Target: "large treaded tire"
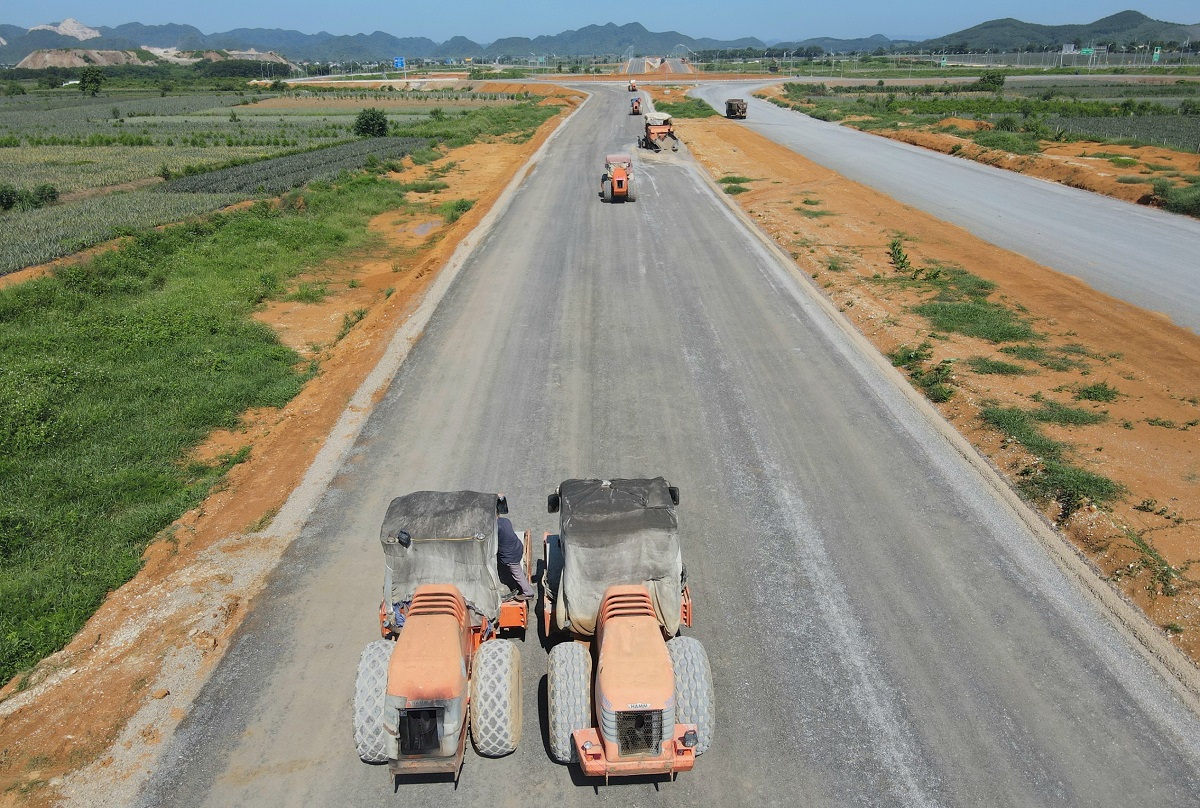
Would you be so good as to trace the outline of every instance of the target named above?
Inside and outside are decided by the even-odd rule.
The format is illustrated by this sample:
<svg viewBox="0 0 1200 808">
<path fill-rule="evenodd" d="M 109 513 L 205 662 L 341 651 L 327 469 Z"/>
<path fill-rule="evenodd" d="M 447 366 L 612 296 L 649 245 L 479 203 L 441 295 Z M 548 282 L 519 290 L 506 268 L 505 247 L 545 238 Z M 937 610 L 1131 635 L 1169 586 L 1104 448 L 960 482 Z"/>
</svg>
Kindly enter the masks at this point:
<svg viewBox="0 0 1200 808">
<path fill-rule="evenodd" d="M 696 755 L 704 754 L 711 744 L 713 733 L 714 698 L 711 671 L 706 652 L 699 641 L 691 637 L 676 637 L 666 643 L 672 662 L 674 673 L 676 705 L 676 722 L 686 724 L 696 724 L 698 741 L 695 751 Z"/>
<path fill-rule="evenodd" d="M 522 727 L 521 664 L 519 650 L 513 641 L 500 639 L 483 643 L 478 650 L 473 665 L 470 710 L 470 727 L 473 744 L 481 756 L 498 757 L 513 753 L 520 740 Z"/>
<path fill-rule="evenodd" d="M 626 195 L 626 201 L 630 202 L 634 202 L 636 198 L 635 196 L 634 187 L 631 180 L 627 180 L 626 183 L 627 194 Z"/>
<path fill-rule="evenodd" d="M 375 764 L 388 762 L 389 737 L 384 729 L 384 714 L 389 662 L 396 643 L 386 640 L 376 640 L 366 646 L 360 656 L 356 677 L 354 705 L 354 737 L 357 754 L 363 762 Z"/>
<path fill-rule="evenodd" d="M 613 200 L 612 184 L 610 180 L 605 180 L 602 185 L 602 193 L 603 201 L 606 202 L 611 203 Z"/>
<path fill-rule="evenodd" d="M 569 763 L 578 760 L 572 735 L 575 730 L 589 728 L 592 724 L 592 659 L 589 650 L 578 642 L 571 641 L 558 644 L 551 651 L 549 656 L 547 682 L 548 720 L 550 751 L 555 760 L 560 763 Z"/>
</svg>

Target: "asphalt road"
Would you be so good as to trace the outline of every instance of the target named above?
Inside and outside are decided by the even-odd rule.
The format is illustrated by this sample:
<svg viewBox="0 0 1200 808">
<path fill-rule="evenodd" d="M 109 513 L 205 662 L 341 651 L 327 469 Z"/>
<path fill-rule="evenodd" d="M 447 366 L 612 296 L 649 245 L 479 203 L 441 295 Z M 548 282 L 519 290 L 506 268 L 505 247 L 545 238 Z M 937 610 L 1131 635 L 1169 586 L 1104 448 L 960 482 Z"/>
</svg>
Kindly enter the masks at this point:
<svg viewBox="0 0 1200 808">
<path fill-rule="evenodd" d="M 1200 290 L 1197 251 L 1200 246 L 1200 220 L 1122 201 L 938 153 L 805 116 L 752 97 L 760 83 L 705 84 L 692 92 L 722 111 L 726 97 L 744 97 L 750 102 L 747 126 L 823 166 L 939 218 L 958 225 L 989 242 L 1081 280 L 1103 292 L 1143 308 L 1165 314 L 1178 324 L 1200 334 Z"/>
<path fill-rule="evenodd" d="M 637 160 L 638 202 L 605 206 L 597 197 L 602 155 L 632 147 L 639 119 L 626 115 L 627 91 L 603 86 L 562 131 L 495 228 L 463 268 L 209 683 L 169 746 L 138 804 L 182 806 L 612 805 L 947 806 L 1194 806 L 1200 789 L 1200 724 L 1050 561 L 1039 542 L 900 387 L 896 375 L 858 352 L 787 266 L 751 236 L 696 173 L 685 156 Z M 351 706 L 356 658 L 375 633 L 384 558 L 376 537 L 389 499 L 412 490 L 470 488 L 507 493 L 515 526 L 541 534 L 558 523 L 544 512 L 545 495 L 565 477 L 657 475 L 681 487 L 680 523 L 696 609 L 695 635 L 708 648 L 715 680 L 718 725 L 712 750 L 676 782 L 617 782 L 597 789 L 548 757 L 542 721 L 546 654 L 532 630 L 521 650 L 524 670 L 524 739 L 515 754 L 495 761 L 468 754 L 459 782 L 392 782 L 385 768 L 359 763 L 352 745 Z"/>
</svg>

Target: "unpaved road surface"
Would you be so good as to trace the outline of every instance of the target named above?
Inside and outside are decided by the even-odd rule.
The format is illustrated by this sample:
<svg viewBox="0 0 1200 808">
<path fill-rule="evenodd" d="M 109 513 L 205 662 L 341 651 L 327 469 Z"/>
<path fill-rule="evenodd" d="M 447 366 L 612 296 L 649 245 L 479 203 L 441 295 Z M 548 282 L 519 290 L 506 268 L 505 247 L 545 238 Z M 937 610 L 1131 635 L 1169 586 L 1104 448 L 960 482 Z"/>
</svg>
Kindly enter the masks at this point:
<svg viewBox="0 0 1200 808">
<path fill-rule="evenodd" d="M 624 87 L 596 87 L 459 275 L 242 628 L 140 796 L 140 805 L 731 805 L 1193 805 L 1200 790 L 1200 722 L 1062 573 L 996 481 L 953 441 L 929 408 L 804 289 L 791 266 L 747 231 L 682 155 L 637 158 L 638 202 L 608 206 L 596 197 L 603 154 L 632 149 L 639 119 L 627 115 Z M 717 698 L 717 734 L 711 752 L 674 783 L 622 782 L 595 790 L 547 755 L 541 719 L 546 655 L 532 630 L 523 646 L 524 738 L 516 754 L 495 761 L 468 754 L 460 782 L 392 782 L 385 769 L 358 762 L 351 741 L 351 703 L 357 654 L 376 633 L 383 556 L 376 537 L 390 498 L 423 488 L 497 490 L 508 494 L 514 523 L 539 535 L 557 525 L 544 511 L 545 495 L 564 477 L 659 475 L 682 487 L 680 522 L 696 609 L 696 635 L 709 650 Z"/>
<path fill-rule="evenodd" d="M 1196 283 L 1196 250 L 1200 240 L 1200 220 L 1124 202 L 940 154 L 809 117 L 752 97 L 752 90 L 763 84 L 705 84 L 693 93 L 721 110 L 727 97 L 744 97 L 751 104 L 745 125 L 821 165 L 937 217 L 960 226 L 992 244 L 1023 255 L 1063 273 L 1076 276 L 1098 290 L 1148 310 L 1164 313 L 1178 324 L 1200 334 L 1200 284 Z"/>
</svg>

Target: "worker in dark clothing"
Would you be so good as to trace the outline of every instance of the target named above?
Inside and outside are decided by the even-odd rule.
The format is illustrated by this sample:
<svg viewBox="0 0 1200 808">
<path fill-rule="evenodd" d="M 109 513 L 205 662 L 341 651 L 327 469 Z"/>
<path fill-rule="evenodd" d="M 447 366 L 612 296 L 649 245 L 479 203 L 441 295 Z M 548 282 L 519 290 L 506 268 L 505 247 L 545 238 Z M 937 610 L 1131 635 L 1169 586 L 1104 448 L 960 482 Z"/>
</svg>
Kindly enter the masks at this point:
<svg viewBox="0 0 1200 808">
<path fill-rule="evenodd" d="M 524 550 L 522 543 L 508 518 L 501 517 L 497 519 L 498 543 L 498 559 L 502 567 L 507 569 L 513 580 L 519 588 L 521 593 L 519 599 L 530 602 L 536 598 L 536 592 L 522 566 Z"/>
</svg>

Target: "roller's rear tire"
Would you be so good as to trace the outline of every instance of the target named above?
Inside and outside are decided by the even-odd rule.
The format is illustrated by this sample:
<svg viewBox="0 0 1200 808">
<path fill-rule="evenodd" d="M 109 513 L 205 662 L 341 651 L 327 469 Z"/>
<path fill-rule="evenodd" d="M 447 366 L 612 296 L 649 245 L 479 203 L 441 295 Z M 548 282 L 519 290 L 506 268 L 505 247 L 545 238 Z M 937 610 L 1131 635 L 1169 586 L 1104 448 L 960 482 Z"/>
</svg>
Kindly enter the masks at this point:
<svg viewBox="0 0 1200 808">
<path fill-rule="evenodd" d="M 713 733 L 714 698 L 711 671 L 706 652 L 700 642 L 694 638 L 680 636 L 667 641 L 667 646 L 672 662 L 674 673 L 676 704 L 676 722 L 686 724 L 696 724 L 698 741 L 695 751 L 697 755 L 704 754 L 711 744 Z"/>
<path fill-rule="evenodd" d="M 477 651 L 473 666 L 471 689 L 470 720 L 471 737 L 476 750 L 481 756 L 498 757 L 509 754 L 515 750 L 520 740 L 522 726 L 521 667 L 519 649 L 512 641 L 500 639 L 483 643 Z"/>
<path fill-rule="evenodd" d="M 558 644 L 550 652 L 548 665 L 547 688 L 549 736 L 552 757 L 559 763 L 569 763 L 578 760 L 572 735 L 575 730 L 589 728 L 592 724 L 592 659 L 589 650 L 578 642 L 571 641 Z"/>
<path fill-rule="evenodd" d="M 612 184 L 610 180 L 605 180 L 602 185 L 602 191 L 603 201 L 610 203 L 613 201 Z"/>
<path fill-rule="evenodd" d="M 634 187 L 631 180 L 627 180 L 626 183 L 627 194 L 626 197 L 626 201 L 632 202 L 635 201 L 635 196 Z"/>
<path fill-rule="evenodd" d="M 396 643 L 385 640 L 377 640 L 367 645 L 360 656 L 356 677 L 354 708 L 354 738 L 357 753 L 363 762 L 375 764 L 388 762 L 389 738 L 384 728 L 384 713 L 389 662 Z"/>
</svg>

